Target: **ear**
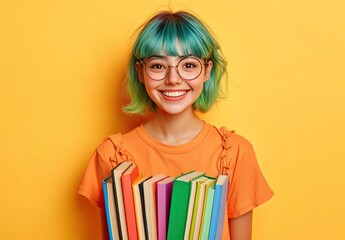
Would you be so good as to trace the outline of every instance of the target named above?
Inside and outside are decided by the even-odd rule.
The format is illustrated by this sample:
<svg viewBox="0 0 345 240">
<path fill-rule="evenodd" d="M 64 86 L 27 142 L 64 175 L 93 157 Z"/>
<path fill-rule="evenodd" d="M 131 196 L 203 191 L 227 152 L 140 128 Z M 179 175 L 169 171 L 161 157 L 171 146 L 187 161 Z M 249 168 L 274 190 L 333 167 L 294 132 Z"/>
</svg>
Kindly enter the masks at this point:
<svg viewBox="0 0 345 240">
<path fill-rule="evenodd" d="M 139 81 L 143 83 L 144 83 L 143 72 L 143 68 L 142 68 L 140 63 L 138 62 L 136 62 L 135 67 L 139 77 Z"/>
<path fill-rule="evenodd" d="M 205 72 L 205 77 L 204 82 L 205 82 L 209 79 L 213 65 L 213 63 L 210 59 L 207 63 L 207 66 Z"/>
</svg>

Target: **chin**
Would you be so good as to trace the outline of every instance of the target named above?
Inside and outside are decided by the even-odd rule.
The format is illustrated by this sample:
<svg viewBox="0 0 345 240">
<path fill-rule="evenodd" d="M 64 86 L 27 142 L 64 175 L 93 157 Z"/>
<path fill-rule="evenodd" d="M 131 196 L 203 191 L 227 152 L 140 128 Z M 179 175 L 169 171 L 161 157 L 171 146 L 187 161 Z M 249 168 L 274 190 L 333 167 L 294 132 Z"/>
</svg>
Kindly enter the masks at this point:
<svg viewBox="0 0 345 240">
<path fill-rule="evenodd" d="M 192 107 L 187 107 L 189 108 L 161 108 L 161 111 L 165 113 L 166 114 L 172 115 L 176 115 L 184 113 L 190 111 L 190 110 L 193 111 Z"/>
</svg>

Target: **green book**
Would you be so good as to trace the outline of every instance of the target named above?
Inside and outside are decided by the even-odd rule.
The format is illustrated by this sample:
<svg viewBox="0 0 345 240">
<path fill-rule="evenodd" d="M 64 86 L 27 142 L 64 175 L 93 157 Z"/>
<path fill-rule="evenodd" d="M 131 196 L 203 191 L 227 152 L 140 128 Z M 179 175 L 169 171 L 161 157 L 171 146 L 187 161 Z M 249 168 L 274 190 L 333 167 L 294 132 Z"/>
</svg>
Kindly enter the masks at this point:
<svg viewBox="0 0 345 240">
<path fill-rule="evenodd" d="M 169 219 L 167 236 L 167 240 L 183 239 L 184 237 L 185 228 L 186 220 L 188 209 L 190 193 L 191 183 L 192 180 L 201 176 L 205 174 L 204 172 L 199 172 L 193 171 L 182 175 L 178 177 L 174 180 L 171 202 L 170 212 Z"/>
</svg>

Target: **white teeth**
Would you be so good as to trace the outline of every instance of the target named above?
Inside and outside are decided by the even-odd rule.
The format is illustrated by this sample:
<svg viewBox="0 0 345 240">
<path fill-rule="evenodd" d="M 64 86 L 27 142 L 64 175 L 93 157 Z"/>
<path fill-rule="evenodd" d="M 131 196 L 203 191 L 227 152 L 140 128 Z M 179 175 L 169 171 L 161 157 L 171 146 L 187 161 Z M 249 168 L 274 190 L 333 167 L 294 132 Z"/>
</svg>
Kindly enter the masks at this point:
<svg viewBox="0 0 345 240">
<path fill-rule="evenodd" d="M 183 95 L 186 94 L 187 91 L 177 91 L 171 92 L 173 91 L 169 91 L 165 92 L 167 91 L 162 91 L 162 94 L 169 97 L 178 97 Z"/>
</svg>

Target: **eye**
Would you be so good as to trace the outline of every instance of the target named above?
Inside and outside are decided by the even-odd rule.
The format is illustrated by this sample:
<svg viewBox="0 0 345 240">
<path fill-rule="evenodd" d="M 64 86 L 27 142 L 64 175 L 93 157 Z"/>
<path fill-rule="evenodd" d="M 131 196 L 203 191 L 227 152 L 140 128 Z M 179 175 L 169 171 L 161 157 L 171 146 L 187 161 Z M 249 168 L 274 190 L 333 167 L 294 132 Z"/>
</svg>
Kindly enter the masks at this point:
<svg viewBox="0 0 345 240">
<path fill-rule="evenodd" d="M 193 71 L 200 68 L 200 64 L 201 65 L 199 61 L 193 58 L 185 58 L 187 59 L 183 59 L 180 64 L 180 69 L 184 71 Z"/>
<path fill-rule="evenodd" d="M 163 65 L 159 64 L 155 64 L 148 66 L 153 69 L 162 69 L 165 67 Z"/>
<path fill-rule="evenodd" d="M 184 68 L 192 68 L 196 67 L 196 65 L 190 62 L 184 64 Z"/>
<path fill-rule="evenodd" d="M 167 67 L 167 64 L 163 61 L 160 59 L 150 59 L 146 64 L 146 70 L 150 72 L 156 72 L 154 73 L 162 72 L 166 71 Z"/>
</svg>

